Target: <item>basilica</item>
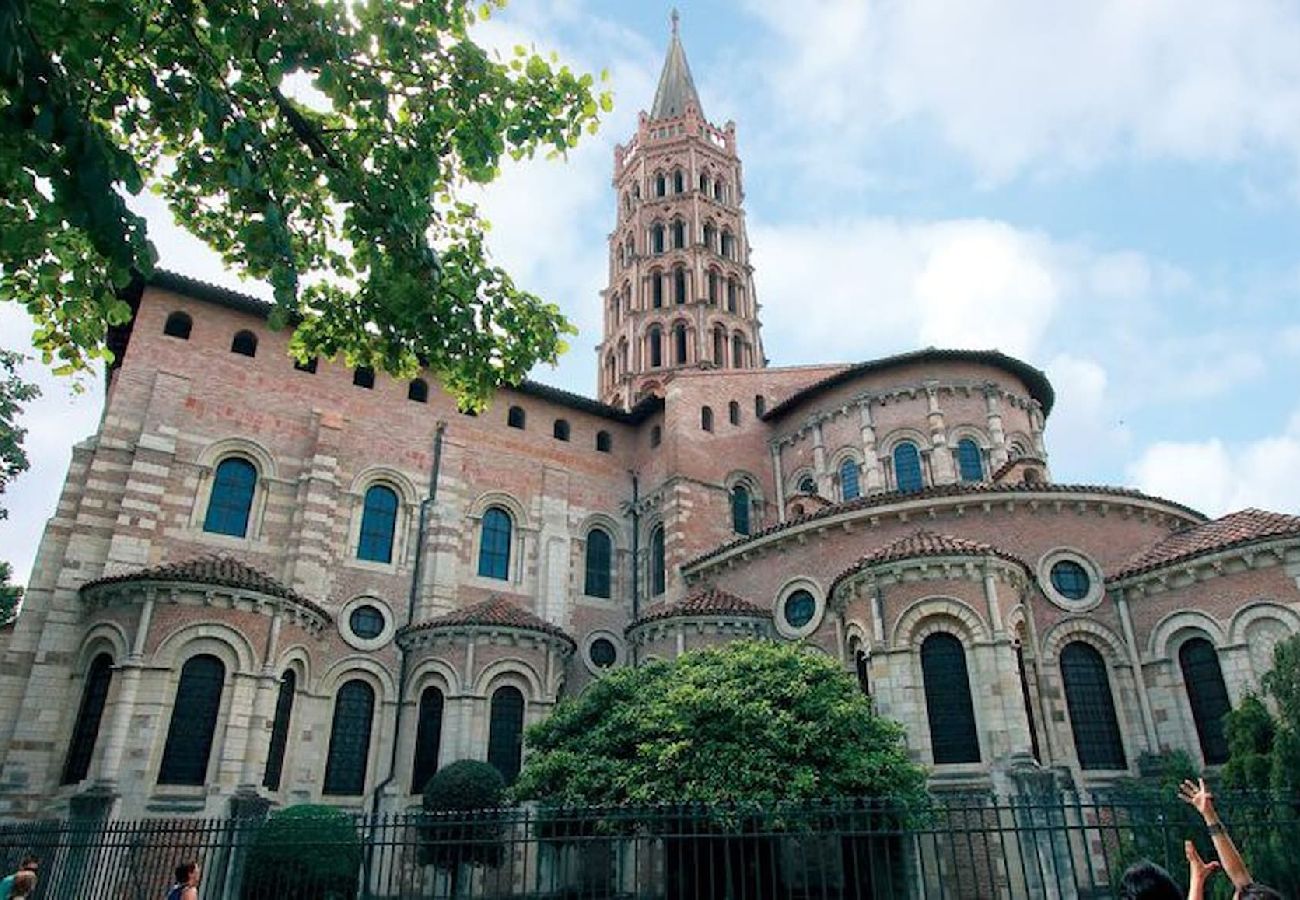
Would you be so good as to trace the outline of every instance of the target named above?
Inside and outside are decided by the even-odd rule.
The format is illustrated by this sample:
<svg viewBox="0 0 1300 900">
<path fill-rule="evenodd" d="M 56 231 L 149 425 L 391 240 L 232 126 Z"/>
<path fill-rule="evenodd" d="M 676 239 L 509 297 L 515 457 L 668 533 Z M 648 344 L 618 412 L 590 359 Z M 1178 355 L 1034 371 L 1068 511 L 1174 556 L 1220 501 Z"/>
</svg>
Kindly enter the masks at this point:
<svg viewBox="0 0 1300 900">
<path fill-rule="evenodd" d="M 928 348 L 867 361 L 784 368 L 767 364 L 746 226 L 737 127 L 706 119 L 675 24 L 653 104 L 613 160 L 612 218 L 595 399 L 528 382 L 500 391 L 485 412 L 465 414 L 431 377 L 405 381 L 323 360 L 295 364 L 263 301 L 166 271 L 131 288 L 132 321 L 114 332 L 105 410 L 97 432 L 76 446 L 56 511 L 47 525 L 22 612 L 0 637 L 0 816 L 63 817 L 92 798 L 120 816 L 221 816 L 244 799 L 280 807 L 303 802 L 393 811 L 413 806 L 430 774 L 458 758 L 486 759 L 511 780 L 523 762 L 522 730 L 609 671 L 748 636 L 795 643 L 836 660 L 884 714 L 904 724 L 909 749 L 938 790 L 1001 791 L 1013 772 L 1041 772 L 1084 792 L 1136 773 L 1151 755 L 1179 749 L 1207 768 L 1225 762 L 1224 714 L 1261 683 L 1276 641 L 1300 630 L 1300 517 L 1247 508 L 1216 520 L 1178 503 L 1121 487 L 1057 483 L 1044 433 L 1055 391 L 1039 368 L 994 350 Z"/>
</svg>

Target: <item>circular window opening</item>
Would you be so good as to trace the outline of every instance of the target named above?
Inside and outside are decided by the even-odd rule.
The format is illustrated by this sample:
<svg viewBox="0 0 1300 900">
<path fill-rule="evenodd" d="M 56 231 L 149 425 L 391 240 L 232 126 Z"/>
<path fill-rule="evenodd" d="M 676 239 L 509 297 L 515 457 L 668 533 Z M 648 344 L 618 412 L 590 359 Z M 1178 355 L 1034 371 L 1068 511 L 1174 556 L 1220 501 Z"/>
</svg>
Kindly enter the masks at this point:
<svg viewBox="0 0 1300 900">
<path fill-rule="evenodd" d="M 797 590 L 786 599 L 783 611 L 784 618 L 788 626 L 793 629 L 798 629 L 802 628 L 812 621 L 816 611 L 816 601 L 812 594 L 805 590 Z"/>
<path fill-rule="evenodd" d="M 816 484 L 812 477 L 808 476 L 804 476 L 799 483 L 799 491 L 804 494 L 812 495 L 817 493 L 817 489 Z"/>
<path fill-rule="evenodd" d="M 384 632 L 385 622 L 383 614 L 375 607 L 371 605 L 362 605 L 353 610 L 349 618 L 349 626 L 354 635 L 363 640 L 372 640 L 380 636 Z"/>
<path fill-rule="evenodd" d="M 595 639 L 591 644 L 589 650 L 589 656 L 593 665 L 601 669 L 611 668 L 617 660 L 617 650 L 612 641 L 604 637 Z"/>
<path fill-rule="evenodd" d="M 1050 577 L 1053 588 L 1064 597 L 1071 600 L 1084 600 L 1088 595 L 1091 588 L 1091 579 L 1086 569 L 1078 562 L 1066 559 L 1058 561 L 1051 566 Z"/>
</svg>

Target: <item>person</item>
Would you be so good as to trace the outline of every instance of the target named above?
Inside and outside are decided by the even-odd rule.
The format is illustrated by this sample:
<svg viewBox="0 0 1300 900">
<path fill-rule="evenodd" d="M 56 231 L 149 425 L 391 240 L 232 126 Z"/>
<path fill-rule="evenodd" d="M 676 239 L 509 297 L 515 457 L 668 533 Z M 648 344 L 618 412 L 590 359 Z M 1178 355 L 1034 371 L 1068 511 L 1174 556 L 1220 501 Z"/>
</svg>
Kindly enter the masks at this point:
<svg viewBox="0 0 1300 900">
<path fill-rule="evenodd" d="M 1221 864 L 1217 861 L 1205 862 L 1192 841 L 1188 839 L 1185 843 L 1185 853 L 1189 866 L 1189 885 L 1187 900 L 1204 900 L 1205 893 L 1205 887 L 1213 873 L 1219 870 Z"/>
<path fill-rule="evenodd" d="M 37 881 L 36 872 L 29 870 L 25 870 L 15 873 L 10 896 L 14 900 L 30 897 L 34 891 Z"/>
<path fill-rule="evenodd" d="M 1181 888 L 1167 871 L 1150 860 L 1139 860 L 1124 872 L 1119 885 L 1118 895 L 1121 900 L 1182 900 L 1184 895 Z"/>
<path fill-rule="evenodd" d="M 1183 781 L 1179 789 L 1180 798 L 1196 809 L 1203 819 L 1216 851 L 1222 869 L 1234 885 L 1234 900 L 1284 900 L 1280 893 L 1255 881 L 1250 871 L 1220 819 L 1214 806 L 1212 794 L 1202 779 Z M 1192 854 L 1188 853 L 1188 860 L 1192 864 Z M 1207 879 L 1211 875 L 1211 871 L 1204 874 Z"/>
<path fill-rule="evenodd" d="M 20 896 L 14 894 L 14 888 L 19 875 L 24 872 L 30 872 L 35 879 L 35 874 L 38 870 L 40 861 L 36 855 L 30 853 L 23 857 L 17 871 L 0 881 L 0 900 L 10 900 L 15 896 Z"/>
<path fill-rule="evenodd" d="M 175 869 L 175 883 L 168 893 L 165 900 L 198 900 L 198 893 L 197 888 L 200 873 L 198 863 L 191 861 L 180 863 Z"/>
</svg>

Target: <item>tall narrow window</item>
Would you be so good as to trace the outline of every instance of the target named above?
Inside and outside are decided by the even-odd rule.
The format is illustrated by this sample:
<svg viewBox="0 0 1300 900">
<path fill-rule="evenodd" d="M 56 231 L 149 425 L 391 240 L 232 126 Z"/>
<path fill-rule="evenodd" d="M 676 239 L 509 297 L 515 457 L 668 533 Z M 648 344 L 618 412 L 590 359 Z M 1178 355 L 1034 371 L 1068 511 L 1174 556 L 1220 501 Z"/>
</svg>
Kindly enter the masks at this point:
<svg viewBox="0 0 1300 900">
<path fill-rule="evenodd" d="M 964 650 L 958 637 L 945 632 L 936 632 L 926 637 L 921 646 L 921 661 L 928 722 L 930 728 L 934 764 L 980 762 L 980 752 Z"/>
<path fill-rule="evenodd" d="M 662 254 L 665 249 L 665 232 L 663 224 L 654 224 L 651 230 L 651 242 L 653 254 Z"/>
<path fill-rule="evenodd" d="M 650 445 L 652 448 L 657 447 L 660 445 L 662 438 L 662 431 L 661 426 L 656 424 L 657 425 L 652 426 L 650 433 Z"/>
<path fill-rule="evenodd" d="M 251 331 L 244 330 L 237 333 L 232 340 L 231 351 L 233 353 L 250 357 L 255 357 L 258 343 L 257 338 Z"/>
<path fill-rule="evenodd" d="M 674 193 L 680 193 L 684 192 L 684 175 L 682 170 L 675 170 L 673 174 Z"/>
<path fill-rule="evenodd" d="M 662 173 L 656 173 L 654 177 L 654 193 L 656 197 L 662 197 L 666 195 L 666 187 L 667 183 L 665 177 Z"/>
<path fill-rule="evenodd" d="M 650 537 L 650 578 L 651 596 L 657 596 L 663 594 L 666 586 L 666 578 L 665 539 L 663 525 L 658 525 L 652 531 Z"/>
<path fill-rule="evenodd" d="M 973 439 L 966 438 L 959 441 L 957 445 L 957 455 L 960 479 L 964 482 L 979 482 L 984 478 L 981 450 Z"/>
<path fill-rule="evenodd" d="M 568 442 L 570 439 L 570 425 L 566 419 L 556 419 L 553 424 L 553 437 L 557 440 Z"/>
<path fill-rule="evenodd" d="M 672 234 L 672 245 L 674 249 L 681 249 L 685 247 L 685 224 L 680 220 L 674 220 L 671 226 Z"/>
<path fill-rule="evenodd" d="M 262 785 L 272 791 L 279 791 L 287 745 L 296 685 L 296 676 L 293 670 L 287 670 L 281 680 L 278 692 L 269 747 L 268 756 Z"/>
<path fill-rule="evenodd" d="M 442 723 L 444 707 L 444 694 L 436 687 L 428 687 L 422 692 L 419 706 L 417 730 L 411 790 L 412 793 L 421 793 L 429 780 L 437 772 L 440 749 Z"/>
<path fill-rule="evenodd" d="M 524 699 L 522 693 L 514 686 L 503 686 L 494 692 L 491 699 L 487 761 L 496 768 L 508 785 L 512 784 L 520 771 L 522 746 L 521 742 L 524 711 Z"/>
<path fill-rule="evenodd" d="M 422 379 L 418 378 L 411 381 L 408 387 L 408 399 L 414 402 L 423 403 L 427 403 L 428 397 L 428 384 Z"/>
<path fill-rule="evenodd" d="M 713 417 L 713 411 L 708 405 L 701 407 L 701 427 L 703 431 L 712 432 L 714 428 Z"/>
<path fill-rule="evenodd" d="M 679 267 L 674 270 L 674 299 L 676 304 L 680 305 L 686 303 L 687 298 L 686 281 L 686 274 L 684 268 Z"/>
<path fill-rule="evenodd" d="M 257 479 L 257 470 L 249 460 L 238 457 L 230 457 L 220 462 L 215 471 L 203 528 L 207 532 L 244 538 L 247 532 Z"/>
<path fill-rule="evenodd" d="M 220 709 L 225 675 L 224 664 L 215 656 L 204 654 L 191 657 L 182 668 L 173 706 L 157 782 L 163 785 L 202 785 L 206 783 L 208 766 Z"/>
<path fill-rule="evenodd" d="M 734 400 L 729 402 L 728 407 L 728 415 L 730 424 L 737 427 L 740 423 L 740 404 Z"/>
<path fill-rule="evenodd" d="M 482 519 L 478 571 L 480 576 L 504 580 L 508 578 L 510 550 L 512 535 L 512 520 L 508 513 L 499 507 L 490 507 L 484 514 Z"/>
<path fill-rule="evenodd" d="M 737 284 L 734 278 L 728 278 L 727 283 L 727 311 L 733 313 L 737 313 Z"/>
<path fill-rule="evenodd" d="M 760 418 L 765 415 L 766 409 L 766 400 L 764 396 L 760 395 L 755 395 L 754 401 L 755 415 Z"/>
<path fill-rule="evenodd" d="M 716 305 L 718 300 L 718 292 L 719 276 L 716 270 L 710 269 L 707 275 L 707 297 L 709 305 Z"/>
<path fill-rule="evenodd" d="M 112 657 L 106 653 L 101 653 L 94 658 L 86 673 L 82 696 L 76 719 L 60 784 L 75 784 L 87 777 L 89 770 L 112 678 Z"/>
<path fill-rule="evenodd" d="M 894 448 L 893 455 L 896 489 L 901 492 L 918 492 L 924 487 L 919 452 L 915 444 L 909 441 L 902 441 Z"/>
<path fill-rule="evenodd" d="M 1079 762 L 1082 769 L 1126 769 L 1126 759 L 1105 663 L 1099 652 L 1091 646 L 1075 640 L 1064 647 L 1060 655 L 1060 664 L 1068 712 Z"/>
<path fill-rule="evenodd" d="M 733 336 L 732 347 L 732 366 L 736 368 L 741 368 L 745 365 L 744 354 L 744 338 L 738 333 Z"/>
<path fill-rule="evenodd" d="M 361 560 L 390 563 L 392 559 L 395 530 L 398 507 L 398 497 L 394 490 L 384 485 L 373 485 L 365 492 L 357 553 L 357 558 Z"/>
<path fill-rule="evenodd" d="M 725 368 L 726 364 L 725 353 L 726 338 L 724 330 L 720 325 L 714 328 L 713 337 L 713 359 L 717 368 Z"/>
<path fill-rule="evenodd" d="M 335 702 L 324 779 L 323 794 L 339 796 L 361 796 L 365 788 L 375 701 L 374 689 L 364 681 L 355 678 L 343 684 L 339 690 Z"/>
<path fill-rule="evenodd" d="M 186 340 L 190 338 L 192 327 L 192 319 L 188 314 L 182 311 L 175 311 L 170 314 L 165 322 L 164 335 Z"/>
<path fill-rule="evenodd" d="M 524 409 L 518 406 L 511 406 L 508 411 L 507 423 L 508 427 L 523 430 L 526 426 L 526 414 Z"/>
<path fill-rule="evenodd" d="M 663 304 L 663 281 L 661 272 L 656 270 L 651 273 L 652 301 L 653 308 L 662 308 Z"/>
<path fill-rule="evenodd" d="M 721 235 L 721 255 L 729 259 L 734 258 L 734 238 L 730 231 L 724 230 Z"/>
<path fill-rule="evenodd" d="M 677 322 L 673 328 L 673 342 L 674 362 L 677 364 L 685 364 L 687 360 L 687 335 L 685 323 Z"/>
<path fill-rule="evenodd" d="M 731 510 L 733 531 L 742 535 L 750 535 L 751 493 L 745 485 L 736 485 L 731 492 Z"/>
<path fill-rule="evenodd" d="M 1199 741 L 1206 764 L 1215 765 L 1228 761 L 1228 747 L 1224 731 L 1225 715 L 1232 710 L 1216 650 L 1208 639 L 1197 637 L 1184 642 L 1179 649 L 1179 660 Z"/>
<path fill-rule="evenodd" d="M 841 463 L 839 468 L 841 499 L 845 501 L 853 500 L 860 496 L 859 469 L 855 460 L 848 458 Z"/>
<path fill-rule="evenodd" d="M 611 598 L 612 540 L 607 532 L 599 528 L 594 528 L 588 533 L 586 544 L 584 593 L 589 596 L 605 598 Z"/>
<path fill-rule="evenodd" d="M 656 327 L 650 329 L 648 336 L 649 346 L 650 366 L 654 368 L 662 366 L 662 337 L 660 329 Z"/>
</svg>

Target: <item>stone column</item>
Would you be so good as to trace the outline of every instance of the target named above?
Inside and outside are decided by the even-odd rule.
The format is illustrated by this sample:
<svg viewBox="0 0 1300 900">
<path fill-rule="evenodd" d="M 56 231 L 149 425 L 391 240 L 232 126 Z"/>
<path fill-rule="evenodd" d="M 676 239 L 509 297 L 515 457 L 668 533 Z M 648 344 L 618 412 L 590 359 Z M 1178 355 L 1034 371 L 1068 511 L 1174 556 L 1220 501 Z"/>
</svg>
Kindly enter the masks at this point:
<svg viewBox="0 0 1300 900">
<path fill-rule="evenodd" d="M 110 717 L 101 739 L 102 747 L 96 771 L 95 783 L 106 790 L 111 790 L 118 782 L 118 773 L 122 764 L 144 663 L 144 649 L 155 603 L 151 588 L 145 597 L 127 660 L 118 667 L 118 686 Z"/>
<path fill-rule="evenodd" d="M 1151 705 L 1144 674 L 1141 654 L 1136 639 L 1127 599 L 1120 593 L 1114 594 L 1125 640 L 1130 654 L 1135 686 L 1137 690 L 1141 715 L 1146 736 L 1147 750 L 1155 753 L 1158 749 L 1158 742 Z"/>
<path fill-rule="evenodd" d="M 823 437 L 822 422 L 819 418 L 813 422 L 812 426 L 814 473 L 820 495 L 825 498 L 834 499 L 834 492 L 830 476 L 826 467 L 826 457 Z"/>
<path fill-rule="evenodd" d="M 862 398 L 859 404 L 861 419 L 861 438 L 864 461 L 863 467 L 865 482 L 863 492 L 867 494 L 883 491 L 885 482 L 878 455 L 875 430 L 871 409 L 871 398 Z"/>
<path fill-rule="evenodd" d="M 1044 433 L 1045 421 L 1041 404 L 1035 399 L 1030 399 L 1029 416 L 1034 451 L 1041 459 L 1047 459 L 1047 454 L 1044 439 Z"/>
<path fill-rule="evenodd" d="M 778 521 L 782 523 L 786 522 L 785 499 L 784 483 L 780 455 L 780 444 L 775 442 L 769 445 L 772 461 L 775 493 Z"/>
<path fill-rule="evenodd" d="M 986 401 L 986 422 L 991 444 L 990 455 L 990 465 L 993 472 L 1007 462 L 1008 456 L 1000 408 L 999 390 L 995 384 L 989 383 L 984 386 L 984 393 Z"/>
<path fill-rule="evenodd" d="M 266 767 L 276 702 L 278 698 L 278 678 L 275 670 L 279 637 L 282 626 L 282 614 L 278 611 L 273 614 L 264 651 L 262 669 L 257 681 L 243 754 L 239 790 L 257 793 Z"/>
<path fill-rule="evenodd" d="M 932 484 L 949 484 L 955 481 L 956 477 L 952 453 L 947 441 L 944 417 L 938 401 L 937 385 L 927 383 L 926 390 L 928 409 L 927 417 L 930 434 L 931 450 L 930 458 Z"/>
<path fill-rule="evenodd" d="M 335 552 L 333 529 L 340 505 L 340 486 L 338 480 L 339 437 L 345 423 L 343 417 L 336 413 L 313 410 L 314 446 L 310 452 L 305 473 L 300 477 L 298 491 L 298 516 L 291 555 L 291 587 L 305 596 L 318 597 L 324 594 Z"/>
</svg>

